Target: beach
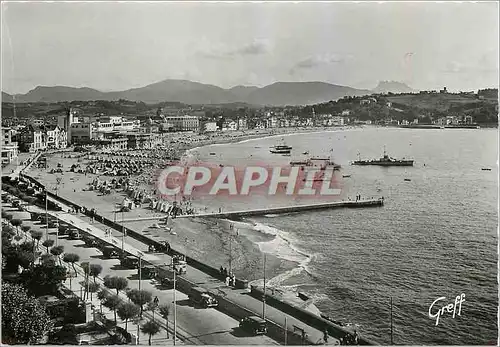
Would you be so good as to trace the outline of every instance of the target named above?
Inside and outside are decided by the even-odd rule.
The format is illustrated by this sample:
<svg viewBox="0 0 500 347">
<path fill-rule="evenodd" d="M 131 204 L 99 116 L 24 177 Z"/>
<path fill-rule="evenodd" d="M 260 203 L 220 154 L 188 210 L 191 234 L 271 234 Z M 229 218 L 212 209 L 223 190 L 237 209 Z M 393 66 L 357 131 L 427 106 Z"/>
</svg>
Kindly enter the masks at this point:
<svg viewBox="0 0 500 347">
<path fill-rule="evenodd" d="M 262 285 L 264 275 L 268 280 L 272 289 L 272 279 L 291 272 L 299 266 L 301 260 L 283 260 L 267 252 L 266 259 L 265 276 L 263 249 L 273 247 L 272 243 L 276 236 L 262 231 L 252 223 L 221 220 L 194 218 L 170 219 L 167 224 L 176 233 L 170 233 L 153 227 L 155 220 L 123 222 L 127 227 L 155 238 L 161 237 L 169 242 L 175 249 L 179 249 L 193 258 L 218 268 L 222 266 L 232 270 L 238 278 L 247 279 L 251 284 Z M 74 164 L 79 164 L 83 169 L 88 162 L 86 154 L 65 152 L 50 155 L 47 159 L 47 168 L 34 168 L 28 173 L 48 186 L 48 189 L 69 200 L 88 208 L 95 208 L 98 214 L 118 221 L 145 217 L 165 215 L 149 208 L 147 203 L 123 213 L 115 213 L 127 195 L 120 188 L 106 195 L 94 190 L 89 190 L 89 184 L 97 178 L 110 181 L 113 177 L 94 174 L 69 172 L 69 168 Z M 286 128 L 269 131 L 234 132 L 226 136 L 212 136 L 177 133 L 166 137 L 165 143 L 169 145 L 169 154 L 173 157 L 181 157 L 193 150 L 208 145 L 241 142 L 266 137 L 300 133 L 325 131 L 317 128 L 292 129 Z M 147 192 L 154 190 L 154 177 L 157 170 L 152 168 L 133 178 L 138 189 Z M 296 298 L 296 293 L 286 293 L 276 288 L 275 295 L 281 295 L 288 300 L 303 304 L 301 300 Z M 50 170 L 61 165 L 63 173 L 51 174 Z M 319 314 L 314 305 L 306 305 L 311 310 Z M 198 209 L 204 207 L 194 200 L 193 205 Z M 136 154 L 152 153 L 146 150 L 132 152 Z M 106 154 L 104 157 L 116 158 L 116 156 Z M 214 208 L 204 206 L 206 210 L 214 210 Z M 158 161 L 157 167 L 161 168 L 162 162 Z M 234 230 L 230 230 L 230 224 L 234 224 Z"/>
</svg>

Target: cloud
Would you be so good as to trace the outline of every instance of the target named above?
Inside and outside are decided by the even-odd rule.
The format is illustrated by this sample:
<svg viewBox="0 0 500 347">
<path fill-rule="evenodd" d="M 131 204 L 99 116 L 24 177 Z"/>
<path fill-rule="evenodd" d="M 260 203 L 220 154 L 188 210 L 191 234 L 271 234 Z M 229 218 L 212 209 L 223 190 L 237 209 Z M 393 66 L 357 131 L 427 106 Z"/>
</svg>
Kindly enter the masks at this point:
<svg viewBox="0 0 500 347">
<path fill-rule="evenodd" d="M 294 75 L 293 74 L 299 70 L 312 69 L 317 67 L 326 65 L 331 64 L 342 64 L 352 57 L 350 56 L 344 56 L 337 54 L 324 54 L 326 55 L 321 55 L 310 57 L 296 63 L 290 70 L 290 74 Z"/>
<path fill-rule="evenodd" d="M 246 56 L 253 56 L 262 55 L 268 53 L 271 49 L 270 44 L 266 41 L 256 40 L 256 41 L 237 47 L 229 47 L 222 45 L 212 45 L 210 48 L 198 51 L 198 54 L 205 58 L 216 59 L 232 59 L 237 57 Z"/>
</svg>

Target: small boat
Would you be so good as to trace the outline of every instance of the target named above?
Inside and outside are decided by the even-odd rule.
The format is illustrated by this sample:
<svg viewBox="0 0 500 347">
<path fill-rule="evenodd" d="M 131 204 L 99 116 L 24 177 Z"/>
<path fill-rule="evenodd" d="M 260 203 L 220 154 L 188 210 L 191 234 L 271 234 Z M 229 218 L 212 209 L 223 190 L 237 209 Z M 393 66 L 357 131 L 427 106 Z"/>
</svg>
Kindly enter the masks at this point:
<svg viewBox="0 0 500 347">
<path fill-rule="evenodd" d="M 309 153 L 309 151 L 305 151 L 301 154 L 308 155 Z"/>
<path fill-rule="evenodd" d="M 344 175 L 341 177 L 346 178 L 348 178 L 352 176 L 350 175 Z"/>
<path fill-rule="evenodd" d="M 285 144 L 284 139 L 282 139 L 281 144 L 278 144 L 272 147 L 271 148 L 270 152 L 274 154 L 290 154 L 292 149 L 292 147 Z"/>
<path fill-rule="evenodd" d="M 490 171 L 493 169 L 489 168 L 483 168 L 480 170 L 485 171 Z"/>
<path fill-rule="evenodd" d="M 214 152 L 210 152 L 210 155 L 216 155 L 216 153 Z"/>
<path fill-rule="evenodd" d="M 405 178 L 404 181 L 411 181 L 411 179 L 407 178 Z"/>
</svg>

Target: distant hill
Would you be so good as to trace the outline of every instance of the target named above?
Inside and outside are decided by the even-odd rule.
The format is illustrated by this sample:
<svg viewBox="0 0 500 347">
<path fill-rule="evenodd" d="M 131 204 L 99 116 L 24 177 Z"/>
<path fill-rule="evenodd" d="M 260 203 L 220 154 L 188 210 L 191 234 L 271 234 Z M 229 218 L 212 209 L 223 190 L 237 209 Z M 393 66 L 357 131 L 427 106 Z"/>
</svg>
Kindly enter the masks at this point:
<svg viewBox="0 0 500 347">
<path fill-rule="evenodd" d="M 374 93 L 390 93 L 388 92 L 395 93 L 411 93 L 416 91 L 404 83 L 395 81 L 380 81 L 376 88 L 375 88 L 371 91 Z"/>
<path fill-rule="evenodd" d="M 241 101 L 242 100 L 246 100 L 251 93 L 259 89 L 259 87 L 253 86 L 244 86 L 238 85 L 240 86 L 236 86 L 229 89 L 230 92 Z"/>
<path fill-rule="evenodd" d="M 13 102 L 13 96 L 4 92 L 2 92 L 2 102 Z"/>
<path fill-rule="evenodd" d="M 303 105 L 320 103 L 332 100 L 336 100 L 345 96 L 358 96 L 372 94 L 367 90 L 361 90 L 348 87 L 330 84 L 322 82 L 278 82 L 253 91 L 248 97 L 248 102 L 252 104 L 281 106 L 288 105 Z"/>
<path fill-rule="evenodd" d="M 103 92 L 89 88 L 78 88 L 58 86 L 51 87 L 39 86 L 25 94 L 15 94 L 15 102 L 51 102 L 74 101 L 105 100 L 110 101 L 122 99 L 134 101 L 141 101 L 147 103 L 158 103 L 168 101 L 189 104 L 218 104 L 243 103 L 257 105 L 270 105 L 274 106 L 314 104 L 332 100 L 336 100 L 345 96 L 358 96 L 372 94 L 370 90 L 363 90 L 321 82 L 278 82 L 261 88 L 252 86 L 238 86 L 228 89 L 224 89 L 213 85 L 183 80 L 168 79 L 139 88 L 113 92 Z M 5 102 L 12 102 L 12 96 L 3 93 Z"/>
<path fill-rule="evenodd" d="M 55 86 L 51 87 L 47 86 L 39 86 L 25 94 L 15 94 L 15 102 L 51 102 L 72 101 L 76 100 L 81 101 L 99 100 L 104 99 L 106 94 L 97 90 L 85 87 L 79 88 L 60 86 Z"/>
</svg>

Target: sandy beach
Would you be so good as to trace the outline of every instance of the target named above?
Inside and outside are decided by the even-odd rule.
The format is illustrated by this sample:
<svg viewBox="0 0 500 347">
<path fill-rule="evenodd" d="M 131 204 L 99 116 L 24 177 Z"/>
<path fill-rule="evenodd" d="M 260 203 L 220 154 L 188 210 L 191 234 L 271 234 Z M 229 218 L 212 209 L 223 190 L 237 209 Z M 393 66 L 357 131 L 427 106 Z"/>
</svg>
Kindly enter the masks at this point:
<svg viewBox="0 0 500 347">
<path fill-rule="evenodd" d="M 155 220 L 124 222 L 127 227 L 155 238 L 161 237 L 171 243 L 175 249 L 182 250 L 190 256 L 217 268 L 221 266 L 229 269 L 230 258 L 232 270 L 238 278 L 246 279 L 255 284 L 260 284 L 264 276 L 264 258 L 258 243 L 274 240 L 274 236 L 259 232 L 246 223 L 235 223 L 235 230 L 231 231 L 229 227 L 230 221 L 193 218 L 169 219 L 168 224 L 175 233 L 170 233 L 162 229 L 152 228 Z M 48 168 L 34 168 L 28 173 L 47 185 L 49 190 L 61 196 L 88 208 L 95 208 L 99 214 L 118 221 L 144 217 L 165 215 L 149 208 L 148 203 L 126 212 L 115 213 L 127 196 L 122 189 L 113 190 L 110 194 L 103 194 L 95 190 L 89 190 L 89 184 L 96 178 L 110 182 L 114 177 L 85 173 L 69 172 L 71 165 L 78 164 L 84 169 L 88 163 L 88 156 L 83 156 L 79 153 L 69 152 L 48 155 L 47 164 Z M 328 131 L 333 128 L 321 129 L 322 128 L 292 129 L 287 128 L 270 131 L 235 132 L 228 135 L 212 136 L 176 133 L 166 137 L 172 156 L 183 156 L 188 150 L 212 144 L 239 142 L 264 137 L 306 132 Z M 270 279 L 293 269 L 300 265 L 296 262 L 281 259 L 267 253 L 266 258 L 266 278 Z M 152 192 L 155 169 L 151 168 L 133 179 L 137 182 L 136 187 L 148 192 Z M 53 174 L 49 173 L 51 169 L 56 168 L 60 164 L 64 173 Z M 289 300 L 294 300 L 296 294 L 280 292 Z M 151 153 L 144 149 L 133 153 Z M 310 309 L 319 313 L 313 305 Z M 157 166 L 161 166 L 163 161 L 159 160 Z M 198 208 L 202 207 L 192 204 Z"/>
</svg>

